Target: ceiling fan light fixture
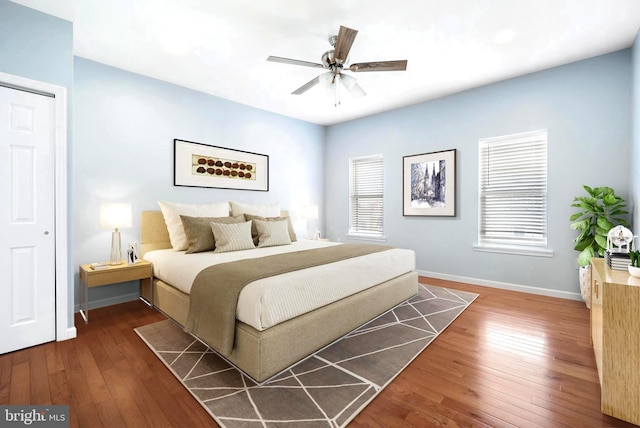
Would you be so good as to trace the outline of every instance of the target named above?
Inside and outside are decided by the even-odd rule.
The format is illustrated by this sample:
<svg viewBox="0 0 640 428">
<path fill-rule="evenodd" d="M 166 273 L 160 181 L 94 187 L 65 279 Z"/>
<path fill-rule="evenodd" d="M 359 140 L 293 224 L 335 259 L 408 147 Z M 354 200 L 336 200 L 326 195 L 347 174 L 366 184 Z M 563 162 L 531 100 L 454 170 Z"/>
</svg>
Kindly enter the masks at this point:
<svg viewBox="0 0 640 428">
<path fill-rule="evenodd" d="M 353 89 L 357 82 L 356 79 L 351 76 L 343 74 L 340 74 L 342 84 L 349 90 Z"/>
<path fill-rule="evenodd" d="M 358 85 L 357 80 L 351 76 L 341 73 L 340 76 L 342 83 L 349 92 L 353 97 L 362 97 L 366 95 L 366 92 Z"/>
<path fill-rule="evenodd" d="M 331 89 L 333 88 L 335 83 L 334 74 L 331 72 L 326 72 L 317 77 L 319 77 L 320 84 L 326 89 Z"/>
<path fill-rule="evenodd" d="M 340 74 L 336 74 L 332 71 L 321 74 L 318 78 L 320 85 L 324 88 L 325 94 L 334 98 L 334 106 L 338 107 L 337 106 L 341 104 L 340 99 L 340 93 L 338 81 L 341 75 Z"/>
</svg>

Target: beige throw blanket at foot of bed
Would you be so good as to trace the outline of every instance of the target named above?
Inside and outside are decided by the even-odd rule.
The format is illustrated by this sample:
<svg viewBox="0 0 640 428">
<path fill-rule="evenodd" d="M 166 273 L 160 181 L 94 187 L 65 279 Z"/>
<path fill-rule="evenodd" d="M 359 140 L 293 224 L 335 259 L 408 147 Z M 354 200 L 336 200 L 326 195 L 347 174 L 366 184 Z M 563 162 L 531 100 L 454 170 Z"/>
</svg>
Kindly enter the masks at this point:
<svg viewBox="0 0 640 428">
<path fill-rule="evenodd" d="M 219 264 L 203 269 L 195 278 L 190 294 L 190 306 L 185 331 L 193 334 L 223 355 L 229 355 L 233 349 L 236 309 L 240 292 L 245 285 L 260 279 L 281 274 L 391 249 L 389 246 L 365 244 L 344 244 L 329 247 L 288 253 Z"/>
</svg>

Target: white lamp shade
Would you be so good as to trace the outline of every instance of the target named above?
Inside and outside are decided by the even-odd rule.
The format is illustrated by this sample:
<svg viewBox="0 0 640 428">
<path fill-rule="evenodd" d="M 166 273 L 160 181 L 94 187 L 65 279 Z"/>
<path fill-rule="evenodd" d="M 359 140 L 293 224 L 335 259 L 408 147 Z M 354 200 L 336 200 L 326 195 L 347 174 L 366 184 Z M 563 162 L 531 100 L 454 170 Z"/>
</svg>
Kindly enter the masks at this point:
<svg viewBox="0 0 640 428">
<path fill-rule="evenodd" d="M 318 76 L 319 80 L 319 83 L 326 89 L 332 89 L 335 82 L 334 79 L 335 75 L 331 72 L 327 72 Z"/>
<path fill-rule="evenodd" d="M 302 217 L 305 219 L 309 220 L 314 219 L 318 219 L 318 206 L 316 205 L 312 205 L 308 206 L 304 206 L 302 209 Z"/>
<path fill-rule="evenodd" d="M 326 94 L 332 96 L 336 97 L 336 84 L 337 84 L 335 75 L 331 72 L 327 72 L 320 75 L 319 78 L 320 85 L 324 88 Z"/>
<path fill-rule="evenodd" d="M 354 87 L 356 83 L 356 79 L 349 75 L 343 74 L 340 75 L 340 76 L 342 84 L 349 90 L 350 90 Z"/>
<path fill-rule="evenodd" d="M 357 80 L 353 77 L 345 74 L 341 74 L 340 76 L 342 84 L 345 86 L 352 96 L 357 97 L 361 97 L 366 95 L 363 89 L 357 84 Z"/>
<path fill-rule="evenodd" d="M 130 203 L 106 203 L 101 205 L 100 216 L 100 226 L 103 228 L 114 229 L 121 228 L 132 227 L 132 208 Z"/>
</svg>

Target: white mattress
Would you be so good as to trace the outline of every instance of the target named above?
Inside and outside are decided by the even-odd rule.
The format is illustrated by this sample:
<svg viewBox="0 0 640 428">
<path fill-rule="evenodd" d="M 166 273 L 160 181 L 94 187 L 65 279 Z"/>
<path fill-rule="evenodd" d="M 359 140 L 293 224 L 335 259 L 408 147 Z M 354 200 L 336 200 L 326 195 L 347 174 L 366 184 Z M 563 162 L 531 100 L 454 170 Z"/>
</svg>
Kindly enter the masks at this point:
<svg viewBox="0 0 640 428">
<path fill-rule="evenodd" d="M 380 283 L 394 278 L 408 272 L 415 270 L 415 254 L 412 250 L 400 249 L 391 250 L 366 255 L 259 280 L 248 284 L 240 293 L 236 315 L 237 319 L 261 331 L 279 323 L 351 295 Z M 300 240 L 288 245 L 254 249 L 218 254 L 210 252 L 187 254 L 183 251 L 165 250 L 150 251 L 145 254 L 144 259 L 153 263 L 154 276 L 188 294 L 193 281 L 198 273 L 205 268 L 214 264 L 289 252 L 341 244 L 331 242 L 308 240 Z"/>
</svg>

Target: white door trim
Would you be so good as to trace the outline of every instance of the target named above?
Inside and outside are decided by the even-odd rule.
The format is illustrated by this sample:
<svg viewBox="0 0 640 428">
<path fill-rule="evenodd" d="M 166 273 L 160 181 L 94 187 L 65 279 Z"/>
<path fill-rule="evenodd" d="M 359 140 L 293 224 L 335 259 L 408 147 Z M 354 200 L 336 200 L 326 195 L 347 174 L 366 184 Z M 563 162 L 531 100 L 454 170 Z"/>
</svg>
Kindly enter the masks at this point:
<svg viewBox="0 0 640 428">
<path fill-rule="evenodd" d="M 56 294 L 56 340 L 60 341 L 76 337 L 76 329 L 72 321 L 69 326 L 69 307 L 73 308 L 74 295 L 69 293 L 69 287 L 70 283 L 68 273 L 68 228 L 67 191 L 68 187 L 67 168 L 68 151 L 67 146 L 67 91 L 65 87 L 55 85 L 5 73 L 0 72 L 0 82 L 19 88 L 36 91 L 54 96 L 55 122 L 55 190 L 56 194 L 55 215 L 55 272 Z"/>
</svg>

